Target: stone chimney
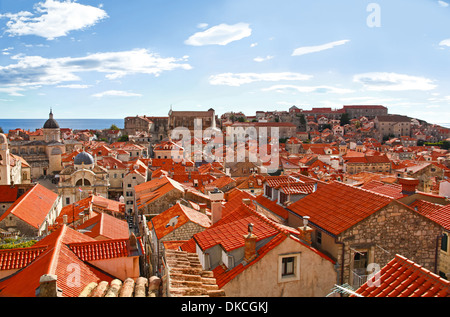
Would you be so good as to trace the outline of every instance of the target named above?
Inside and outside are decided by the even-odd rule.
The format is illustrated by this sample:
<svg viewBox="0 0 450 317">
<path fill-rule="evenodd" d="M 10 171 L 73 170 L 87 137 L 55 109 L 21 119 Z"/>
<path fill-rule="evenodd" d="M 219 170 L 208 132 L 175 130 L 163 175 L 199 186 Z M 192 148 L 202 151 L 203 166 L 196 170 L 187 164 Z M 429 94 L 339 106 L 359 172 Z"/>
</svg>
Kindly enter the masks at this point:
<svg viewBox="0 0 450 317">
<path fill-rule="evenodd" d="M 251 203 L 251 199 L 247 198 L 243 198 L 245 199 L 242 199 L 242 202 L 246 205 L 250 205 Z"/>
<path fill-rule="evenodd" d="M 209 192 L 209 197 L 211 201 L 211 216 L 212 224 L 214 224 L 222 218 L 222 209 L 223 205 L 222 204 L 224 197 L 224 193 L 218 189 L 216 187 L 213 191 Z"/>
<path fill-rule="evenodd" d="M 299 233 L 299 238 L 303 241 L 310 245 L 312 244 L 312 235 L 313 229 L 308 226 L 309 220 L 310 219 L 308 216 L 304 216 L 303 219 L 303 226 L 298 228 L 300 235 Z"/>
<path fill-rule="evenodd" d="M 57 283 L 57 275 L 46 274 L 41 276 L 40 281 L 40 285 L 38 289 L 36 291 L 36 297 L 61 297 L 62 295 L 62 290 L 58 288 Z"/>
<path fill-rule="evenodd" d="M 409 196 L 414 194 L 416 193 L 416 189 L 420 182 L 418 179 L 410 178 L 399 178 L 398 182 L 401 186 L 402 184 L 402 193 Z"/>
<path fill-rule="evenodd" d="M 248 226 L 248 234 L 244 236 L 245 243 L 244 246 L 244 260 L 247 264 L 248 263 L 253 260 L 256 256 L 256 246 L 257 236 L 253 234 L 253 225 L 251 222 Z"/>
</svg>

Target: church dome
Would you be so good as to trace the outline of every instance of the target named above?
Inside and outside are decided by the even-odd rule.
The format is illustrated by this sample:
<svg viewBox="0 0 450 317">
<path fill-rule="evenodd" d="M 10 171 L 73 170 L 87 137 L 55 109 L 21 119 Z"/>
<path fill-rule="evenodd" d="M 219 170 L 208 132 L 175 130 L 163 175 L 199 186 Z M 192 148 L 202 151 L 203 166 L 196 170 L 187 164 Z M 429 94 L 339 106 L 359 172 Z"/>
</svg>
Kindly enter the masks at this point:
<svg viewBox="0 0 450 317">
<path fill-rule="evenodd" d="M 95 163 L 94 159 L 92 155 L 86 152 L 80 152 L 74 159 L 74 164 L 77 165 L 82 165 L 83 163 L 86 165 L 91 165 Z"/>
<path fill-rule="evenodd" d="M 53 115 L 52 111 L 50 111 L 49 118 L 45 123 L 43 127 L 45 129 L 58 129 L 60 128 L 59 125 L 56 120 L 53 119 Z"/>
</svg>

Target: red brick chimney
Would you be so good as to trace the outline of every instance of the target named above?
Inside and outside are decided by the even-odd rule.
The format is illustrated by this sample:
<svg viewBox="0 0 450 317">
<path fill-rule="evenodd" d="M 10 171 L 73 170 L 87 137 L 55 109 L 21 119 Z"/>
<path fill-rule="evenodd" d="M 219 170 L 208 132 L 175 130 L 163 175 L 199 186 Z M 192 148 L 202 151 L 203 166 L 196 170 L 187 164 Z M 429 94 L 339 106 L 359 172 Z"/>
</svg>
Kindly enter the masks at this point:
<svg viewBox="0 0 450 317">
<path fill-rule="evenodd" d="M 412 195 L 416 193 L 416 189 L 420 182 L 418 179 L 408 178 L 399 178 L 398 182 L 401 186 L 402 184 L 402 193 L 409 196 Z"/>
<path fill-rule="evenodd" d="M 248 226 L 248 234 L 244 236 L 245 243 L 244 248 L 244 261 L 247 263 L 253 260 L 256 256 L 256 246 L 257 236 L 253 234 L 253 224 L 250 223 Z"/>
</svg>

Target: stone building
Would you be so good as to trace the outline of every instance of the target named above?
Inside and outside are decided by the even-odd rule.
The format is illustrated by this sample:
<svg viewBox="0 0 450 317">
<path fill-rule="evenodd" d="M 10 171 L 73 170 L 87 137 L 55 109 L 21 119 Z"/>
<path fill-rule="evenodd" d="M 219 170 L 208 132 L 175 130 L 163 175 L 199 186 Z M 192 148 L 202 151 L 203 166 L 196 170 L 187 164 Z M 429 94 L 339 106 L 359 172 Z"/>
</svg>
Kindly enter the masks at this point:
<svg viewBox="0 0 450 317">
<path fill-rule="evenodd" d="M 216 117 L 214 108 L 207 111 L 176 111 L 170 110 L 168 122 L 169 134 L 170 137 L 172 129 L 181 128 L 187 128 L 192 133 L 194 132 L 196 119 L 200 119 L 202 131 L 208 128 L 216 128 Z"/>
<path fill-rule="evenodd" d="M 163 244 L 167 241 L 183 241 L 191 239 L 193 235 L 206 229 L 211 225 L 211 220 L 206 214 L 189 207 L 185 206 L 180 203 L 176 203 L 174 206 L 154 217 L 147 224 L 150 233 L 149 238 L 150 238 L 149 245 L 151 245 L 151 255 L 152 267 L 156 269 L 160 268 L 162 258 L 164 249 Z"/>
<path fill-rule="evenodd" d="M 287 207 L 289 214 L 288 225 L 295 227 L 300 226 L 304 219 L 309 219 L 309 225 L 312 229 L 312 246 L 334 259 L 339 266 L 339 284 L 346 283 L 357 288 L 364 284 L 373 269 L 379 269 L 386 265 L 396 254 L 401 254 L 419 264 L 432 271 L 436 270 L 439 248 L 436 244 L 436 237 L 442 235 L 443 230 L 441 226 L 408 206 L 389 197 L 336 182 L 332 182 L 321 187 L 315 192 Z"/>
<path fill-rule="evenodd" d="M 215 224 L 202 232 L 195 234 L 193 239 L 180 246 L 182 250 L 197 254 L 203 269 L 213 271 L 218 287 L 224 290 L 229 297 L 325 297 L 336 282 L 335 262 L 322 253 L 312 248 L 307 236 L 302 234 L 300 229 L 291 228 L 277 224 L 257 212 L 246 202 L 242 202 L 237 208 L 230 209 L 226 208 L 220 211 L 212 210 L 213 218 L 217 218 Z M 221 214 L 217 217 L 213 216 L 216 212 Z"/>
<path fill-rule="evenodd" d="M 13 232 L 20 232 L 21 235 L 28 237 L 36 237 L 44 235 L 47 233 L 49 226 L 53 225 L 62 208 L 61 198 L 57 194 L 41 185 L 40 184 L 36 184 L 16 200 L 0 218 L 0 229 Z"/>
<path fill-rule="evenodd" d="M 153 126 L 153 124 L 152 120 L 148 117 L 144 115 L 145 116 L 127 117 L 124 120 L 124 130 L 125 134 L 130 135 L 134 135 L 138 132 L 150 132 Z"/>
<path fill-rule="evenodd" d="M 364 154 L 363 156 L 352 156 L 344 157 L 344 171 L 349 174 L 357 174 L 363 172 L 386 173 L 391 173 L 392 169 L 392 163 L 389 158 L 385 155 L 368 155 Z"/>
<path fill-rule="evenodd" d="M 373 119 L 378 116 L 387 116 L 388 114 L 388 108 L 384 106 L 378 105 L 345 105 L 344 104 L 343 109 L 348 115 L 350 119 L 358 119 L 362 117 L 365 117 L 369 119 Z"/>
<path fill-rule="evenodd" d="M 31 167 L 31 176 L 33 180 L 42 176 L 53 175 L 62 170 L 62 156 L 66 151 L 66 147 L 64 143 L 61 139 L 61 133 L 59 125 L 55 119 L 54 119 L 52 111 L 50 111 L 49 118 L 45 123 L 42 130 L 43 134 L 41 140 L 19 141 L 10 141 L 10 149 L 12 154 L 19 155 L 27 161 Z"/>
<path fill-rule="evenodd" d="M 151 181 L 135 186 L 135 212 L 139 212 L 139 215 L 144 215 L 149 217 L 149 219 L 174 206 L 177 201 L 191 201 L 198 204 L 203 203 L 210 204 L 209 198 L 208 196 L 193 188 L 180 183 L 166 176 L 153 179 Z"/>
<path fill-rule="evenodd" d="M 74 157 L 74 164 L 65 168 L 60 174 L 60 180 L 57 186 L 58 193 L 62 196 L 64 206 L 69 205 L 77 201 L 90 196 L 91 195 L 99 195 L 108 199 L 108 190 L 110 185 L 109 181 L 108 172 L 104 167 L 98 166 L 93 157 L 87 152 L 83 151 Z"/>
<path fill-rule="evenodd" d="M 379 136 L 380 134 L 380 139 L 392 136 L 399 138 L 399 137 L 404 136 L 411 137 L 411 120 L 409 117 L 398 115 L 384 115 L 382 116 L 378 116 L 374 119 L 375 127 L 378 131 Z"/>
</svg>

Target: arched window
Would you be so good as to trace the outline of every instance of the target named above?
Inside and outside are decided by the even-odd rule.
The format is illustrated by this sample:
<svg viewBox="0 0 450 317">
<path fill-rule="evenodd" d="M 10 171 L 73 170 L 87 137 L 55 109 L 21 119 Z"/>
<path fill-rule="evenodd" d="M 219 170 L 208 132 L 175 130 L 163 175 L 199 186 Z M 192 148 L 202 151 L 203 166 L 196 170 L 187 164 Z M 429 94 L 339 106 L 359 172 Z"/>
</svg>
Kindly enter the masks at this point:
<svg viewBox="0 0 450 317">
<path fill-rule="evenodd" d="M 84 185 L 83 183 L 83 179 L 79 179 L 76 184 L 76 186 L 91 186 L 91 184 L 89 180 L 85 179 L 84 180 Z"/>
</svg>

